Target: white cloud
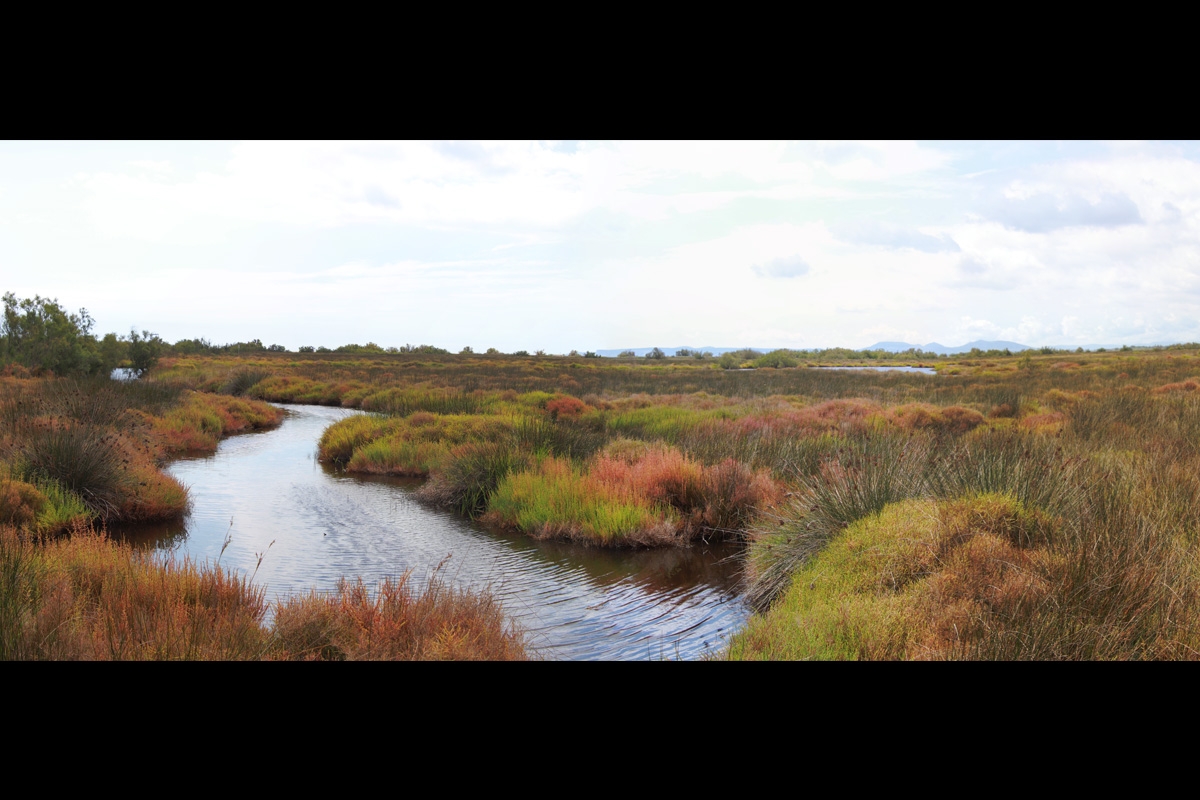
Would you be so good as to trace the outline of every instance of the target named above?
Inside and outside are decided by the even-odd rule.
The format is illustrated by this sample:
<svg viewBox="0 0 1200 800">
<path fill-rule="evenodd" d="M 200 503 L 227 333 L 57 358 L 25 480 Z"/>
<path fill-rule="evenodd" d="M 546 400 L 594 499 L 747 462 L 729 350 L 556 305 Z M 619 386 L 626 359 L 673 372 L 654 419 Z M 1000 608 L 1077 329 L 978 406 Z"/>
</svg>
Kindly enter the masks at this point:
<svg viewBox="0 0 1200 800">
<path fill-rule="evenodd" d="M 764 264 L 755 264 L 752 268 L 755 274 L 761 277 L 776 278 L 794 278 L 807 274 L 811 268 L 798 254 L 774 259 Z"/>
</svg>

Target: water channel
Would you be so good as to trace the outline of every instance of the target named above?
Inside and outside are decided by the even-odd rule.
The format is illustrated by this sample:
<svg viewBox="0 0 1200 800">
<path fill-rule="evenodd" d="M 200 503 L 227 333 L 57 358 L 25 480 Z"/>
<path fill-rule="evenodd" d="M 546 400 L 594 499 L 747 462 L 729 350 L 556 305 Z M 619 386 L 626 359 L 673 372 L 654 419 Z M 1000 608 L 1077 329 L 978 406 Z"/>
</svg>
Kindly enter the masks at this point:
<svg viewBox="0 0 1200 800">
<path fill-rule="evenodd" d="M 507 612 L 527 633 L 536 654 L 549 659 L 595 660 L 694 659 L 719 650 L 750 614 L 739 595 L 736 548 L 728 545 L 639 551 L 615 551 L 533 540 L 523 535 L 490 530 L 467 519 L 420 504 L 411 497 L 418 482 L 353 476 L 316 461 L 316 443 L 325 427 L 357 411 L 315 406 L 281 405 L 290 412 L 278 429 L 224 439 L 214 456 L 175 461 L 166 469 L 190 489 L 191 511 L 179 522 L 127 531 L 123 535 L 141 545 L 238 570 L 266 587 L 269 599 L 313 590 L 332 591 L 342 577 L 363 579 L 369 587 L 409 570 L 419 587 L 444 560 L 440 574 L 462 588 L 492 590 Z"/>
</svg>

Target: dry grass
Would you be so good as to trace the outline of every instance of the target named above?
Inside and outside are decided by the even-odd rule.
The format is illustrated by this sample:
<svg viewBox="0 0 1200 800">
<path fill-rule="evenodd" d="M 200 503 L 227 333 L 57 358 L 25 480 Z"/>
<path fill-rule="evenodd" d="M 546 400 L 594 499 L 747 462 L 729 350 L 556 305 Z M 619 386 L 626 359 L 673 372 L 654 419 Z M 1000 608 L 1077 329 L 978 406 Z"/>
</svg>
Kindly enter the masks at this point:
<svg viewBox="0 0 1200 800">
<path fill-rule="evenodd" d="M 294 659 L 513 660 L 526 658 L 523 639 L 507 622 L 498 603 L 490 593 L 457 591 L 435 577 L 424 590 L 413 590 L 408 575 L 384 583 L 373 596 L 361 582 L 346 584 L 333 596 L 312 595 L 283 601 L 277 606 L 272 627 L 262 624 L 268 607 L 261 588 L 221 567 L 143 553 L 81 526 L 65 539 L 37 540 L 6 526 L 0 529 L 0 660 L 223 660 Z"/>
</svg>

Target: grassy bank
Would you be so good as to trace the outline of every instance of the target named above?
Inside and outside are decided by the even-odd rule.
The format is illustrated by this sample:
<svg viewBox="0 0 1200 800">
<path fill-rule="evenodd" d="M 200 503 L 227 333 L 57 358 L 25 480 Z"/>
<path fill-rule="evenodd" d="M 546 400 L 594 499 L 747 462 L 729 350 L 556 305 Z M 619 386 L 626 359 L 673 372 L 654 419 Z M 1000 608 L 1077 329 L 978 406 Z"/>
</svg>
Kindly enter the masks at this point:
<svg viewBox="0 0 1200 800">
<path fill-rule="evenodd" d="M 263 623 L 268 607 L 263 590 L 243 577 L 214 566 L 144 554 L 81 526 L 68 537 L 39 541 L 8 526 L 0 526 L 0 660 L 509 660 L 526 658 L 523 641 L 508 625 L 498 605 L 488 594 L 457 591 L 435 576 L 423 590 L 414 590 L 407 573 L 370 591 L 361 582 L 344 584 L 336 594 L 293 597 L 276 603 L 270 626 Z"/>
<path fill-rule="evenodd" d="M 220 438 L 233 433 L 276 426 L 282 418 L 281 411 L 263 402 L 203 394 L 156 382 L 61 378 L 23 379 L 0 379 L 0 523 L 45 533 L 63 532 L 78 522 L 113 523 L 158 520 L 180 516 L 187 508 L 185 488 L 159 468 L 166 459 L 185 453 L 213 453 Z"/>
</svg>

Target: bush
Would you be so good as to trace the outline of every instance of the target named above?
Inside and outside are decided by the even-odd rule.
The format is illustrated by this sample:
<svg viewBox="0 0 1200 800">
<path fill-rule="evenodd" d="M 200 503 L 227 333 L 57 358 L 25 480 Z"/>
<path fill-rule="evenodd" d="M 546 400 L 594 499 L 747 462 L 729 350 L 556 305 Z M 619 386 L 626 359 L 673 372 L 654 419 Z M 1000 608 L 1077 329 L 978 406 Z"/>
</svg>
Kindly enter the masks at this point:
<svg viewBox="0 0 1200 800">
<path fill-rule="evenodd" d="M 129 337 L 128 354 L 131 368 L 139 377 L 144 375 L 155 366 L 159 358 L 163 343 L 158 335 L 145 330 L 139 335 L 136 330 L 132 330 Z"/>
<path fill-rule="evenodd" d="M 754 360 L 753 365 L 757 368 L 789 368 L 798 366 L 799 361 L 786 350 L 777 350 L 762 356 Z"/>
<path fill-rule="evenodd" d="M 92 511 L 102 517 L 112 516 L 118 511 L 126 493 L 127 479 L 122 461 L 126 460 L 118 447 L 115 435 L 90 426 L 56 424 L 32 433 L 24 443 L 21 452 L 28 470 L 33 474 L 54 480 L 64 488 L 80 496 Z"/>
<path fill-rule="evenodd" d="M 36 296 L 32 299 L 18 300 L 12 292 L 3 295 L 4 317 L 0 329 L 0 363 L 16 363 L 32 370 L 48 370 L 57 375 L 96 373 L 102 366 L 102 359 L 96 340 L 90 333 L 94 322 L 84 308 L 77 314 L 68 314 L 56 301 Z"/>
</svg>

